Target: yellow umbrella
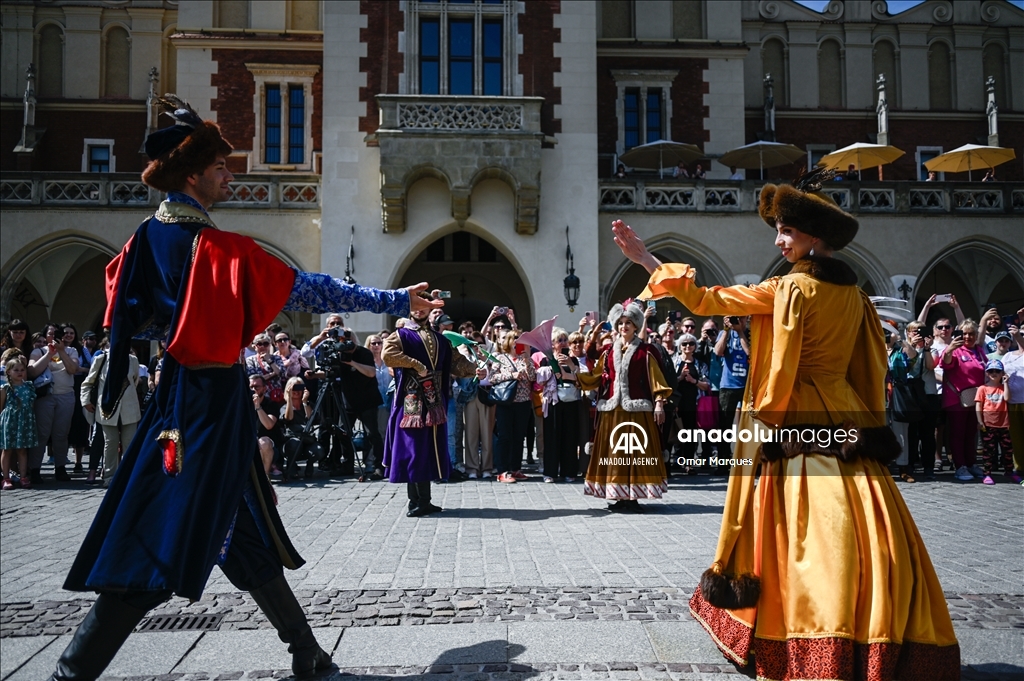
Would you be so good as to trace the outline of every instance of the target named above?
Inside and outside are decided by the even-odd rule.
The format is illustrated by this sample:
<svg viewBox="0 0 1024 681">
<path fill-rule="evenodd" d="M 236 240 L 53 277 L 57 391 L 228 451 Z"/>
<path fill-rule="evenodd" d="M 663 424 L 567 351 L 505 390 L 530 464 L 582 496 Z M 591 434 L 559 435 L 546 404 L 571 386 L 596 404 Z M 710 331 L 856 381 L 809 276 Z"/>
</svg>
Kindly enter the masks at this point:
<svg viewBox="0 0 1024 681">
<path fill-rule="evenodd" d="M 794 145 L 774 142 L 759 141 L 728 151 L 718 159 L 719 163 L 728 167 L 735 167 L 747 169 L 759 169 L 770 168 L 789 164 L 805 157 L 806 153 Z"/>
<path fill-rule="evenodd" d="M 823 157 L 817 165 L 836 170 L 846 170 L 852 164 L 858 171 L 866 167 L 882 166 L 891 163 L 905 154 L 905 152 L 893 146 L 862 143 L 856 143 L 830 153 Z"/>
<path fill-rule="evenodd" d="M 1016 154 L 1013 149 L 972 144 L 968 144 L 938 156 L 924 163 L 927 170 L 935 172 L 962 172 L 966 170 L 970 175 L 972 168 L 991 168 L 1014 159 Z"/>
</svg>

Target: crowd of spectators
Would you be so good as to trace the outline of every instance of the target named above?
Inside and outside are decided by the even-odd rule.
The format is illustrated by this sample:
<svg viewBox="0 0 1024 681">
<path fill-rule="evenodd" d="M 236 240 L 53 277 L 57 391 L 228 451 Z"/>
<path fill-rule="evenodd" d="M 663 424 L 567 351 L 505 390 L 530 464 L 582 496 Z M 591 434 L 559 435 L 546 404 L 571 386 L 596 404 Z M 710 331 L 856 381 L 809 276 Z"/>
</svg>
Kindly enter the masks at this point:
<svg viewBox="0 0 1024 681">
<path fill-rule="evenodd" d="M 904 447 L 895 472 L 906 483 L 949 469 L 957 480 L 993 484 L 998 473 L 1020 483 L 1024 445 L 1024 355 L 1020 324 L 1024 311 L 1003 317 L 990 305 L 976 322 L 966 317 L 954 296 L 932 296 L 924 305 L 917 320 L 905 325 L 887 321 L 889 419 Z M 453 378 L 448 409 L 449 454 L 453 479 L 517 482 L 535 474 L 545 482 L 575 482 L 586 470 L 595 419 L 594 392 L 582 389 L 577 374 L 591 370 L 613 339 L 613 329 L 588 312 L 574 329 L 552 328 L 550 355 L 519 342 L 522 333 L 513 309 L 495 306 L 479 331 L 473 322 L 462 322 L 455 333 L 453 320 L 441 310 L 432 311 L 429 322 L 467 358 L 488 370 L 485 378 Z M 272 479 L 285 481 L 317 474 L 358 476 L 361 481 L 382 480 L 386 423 L 396 395 L 392 373 L 380 355 L 391 329 L 368 335 L 362 345 L 340 315 L 329 315 L 323 330 L 302 344 L 276 323 L 255 337 L 240 358 L 249 376 L 263 462 Z M 49 324 L 33 335 L 25 322 L 13 321 L 3 337 L 0 439 L 5 489 L 42 483 L 41 468 L 48 449 L 58 483 L 69 481 L 73 473 L 87 475 L 87 481 L 107 485 L 160 378 L 163 344 L 147 362 L 131 356 L 128 382 L 113 414 L 100 414 L 96 406 L 106 380 L 105 344 L 90 330 L 80 340 L 73 324 Z M 730 458 L 730 444 L 708 436 L 700 443 L 676 437 L 679 429 L 723 430 L 733 426 L 745 387 L 750 355 L 748 320 L 742 317 L 696 319 L 674 310 L 661 322 L 653 305 L 648 305 L 639 338 L 651 344 L 672 394 L 661 429 L 662 455 L 674 474 L 725 473 L 728 467 L 703 462 Z M 943 302 L 953 310 L 955 323 L 943 315 L 928 323 Z"/>
</svg>

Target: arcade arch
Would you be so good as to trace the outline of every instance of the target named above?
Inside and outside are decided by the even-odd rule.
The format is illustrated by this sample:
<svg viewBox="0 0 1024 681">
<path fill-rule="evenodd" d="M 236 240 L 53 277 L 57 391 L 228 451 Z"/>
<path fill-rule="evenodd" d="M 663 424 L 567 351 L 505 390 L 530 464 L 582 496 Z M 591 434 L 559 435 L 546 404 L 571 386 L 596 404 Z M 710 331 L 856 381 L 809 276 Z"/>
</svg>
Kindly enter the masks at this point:
<svg viewBox="0 0 1024 681">
<path fill-rule="evenodd" d="M 100 330 L 106 305 L 105 290 L 105 267 L 117 252 L 108 244 L 84 235 L 67 234 L 36 242 L 14 256 L 8 264 L 0 291 L 3 324 L 13 319 L 23 319 L 32 330 L 39 330 L 47 321 L 72 322 L 82 332 L 87 329 Z"/>
<path fill-rule="evenodd" d="M 1024 256 L 1006 243 L 976 237 L 953 244 L 937 254 L 926 266 L 917 280 L 915 294 L 915 310 L 920 311 L 932 293 L 954 293 L 965 316 L 978 320 L 986 304 L 995 304 L 1002 315 L 1009 315 L 1024 307 Z M 942 316 L 950 316 L 952 312 L 945 304 L 932 309 L 927 322 L 933 323 Z"/>
</svg>

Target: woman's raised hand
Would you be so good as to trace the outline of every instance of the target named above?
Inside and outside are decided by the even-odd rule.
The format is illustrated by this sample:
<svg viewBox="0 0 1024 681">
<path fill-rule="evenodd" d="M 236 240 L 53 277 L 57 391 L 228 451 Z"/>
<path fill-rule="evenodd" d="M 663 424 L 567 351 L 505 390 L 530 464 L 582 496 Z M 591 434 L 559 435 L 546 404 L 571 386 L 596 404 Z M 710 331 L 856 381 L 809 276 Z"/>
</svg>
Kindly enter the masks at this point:
<svg viewBox="0 0 1024 681">
<path fill-rule="evenodd" d="M 650 274 L 662 263 L 649 252 L 643 242 L 631 227 L 620 220 L 615 220 L 612 224 L 613 238 L 625 257 L 633 262 L 642 265 Z"/>
</svg>

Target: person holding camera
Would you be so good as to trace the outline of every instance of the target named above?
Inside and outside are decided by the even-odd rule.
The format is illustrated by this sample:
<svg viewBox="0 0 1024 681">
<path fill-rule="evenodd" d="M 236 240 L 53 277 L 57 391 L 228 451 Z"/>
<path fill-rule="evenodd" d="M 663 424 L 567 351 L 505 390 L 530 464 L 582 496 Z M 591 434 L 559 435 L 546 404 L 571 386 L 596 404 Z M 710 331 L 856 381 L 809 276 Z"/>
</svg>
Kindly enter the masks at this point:
<svg viewBox="0 0 1024 681">
<path fill-rule="evenodd" d="M 44 330 L 46 342 L 43 347 L 33 350 L 30 356 L 28 377 L 40 379 L 35 381 L 37 396 L 34 405 L 38 435 L 38 445 L 29 452 L 30 481 L 34 484 L 42 484 L 40 472 L 47 443 L 50 442 L 50 453 L 54 460 L 56 482 L 68 482 L 72 479 L 65 469 L 68 461 L 69 437 L 73 413 L 75 406 L 74 384 L 79 365 L 79 359 L 76 349 L 67 343 L 59 327 L 54 324 L 47 324 Z"/>
<path fill-rule="evenodd" d="M 449 479 L 451 464 L 446 454 L 448 442 L 447 404 L 450 394 L 451 377 L 486 376 L 486 370 L 454 351 L 449 341 L 431 328 L 428 322 L 429 310 L 411 310 L 409 321 L 385 340 L 382 353 L 383 361 L 393 369 L 397 389 L 395 402 L 388 424 L 383 462 L 391 483 L 407 483 L 408 505 L 407 517 L 418 517 L 440 512 L 441 508 L 431 503 L 430 481 Z M 436 290 L 431 296 L 420 294 L 424 298 L 438 298 Z"/>
<path fill-rule="evenodd" d="M 263 376 L 257 374 L 249 375 L 249 384 L 252 395 L 252 402 L 257 418 L 258 424 L 257 431 L 258 445 L 265 472 L 269 475 L 281 475 L 280 469 L 276 464 L 279 457 L 277 453 L 281 447 L 280 429 L 278 427 L 278 421 L 281 408 L 284 406 L 282 401 L 275 400 L 271 397 L 267 383 Z"/>
<path fill-rule="evenodd" d="M 987 359 L 983 345 L 978 342 L 979 328 L 977 323 L 971 319 L 965 319 L 954 331 L 950 342 L 942 352 L 941 359 L 944 381 L 942 406 L 945 413 L 948 436 L 948 450 L 953 463 L 956 479 L 964 481 L 985 477 L 983 469 L 976 465 L 977 424 L 974 412 L 974 396 L 978 387 L 984 384 Z"/>
<path fill-rule="evenodd" d="M 746 332 L 746 318 L 742 316 L 724 316 L 724 330 L 719 334 L 714 348 L 714 352 L 721 367 L 721 378 L 719 386 L 719 424 L 721 428 L 728 429 L 734 424 L 737 409 L 741 402 L 746 383 L 749 361 L 750 348 Z M 731 445 L 723 440 L 720 446 L 720 454 L 726 458 L 731 456 Z"/>
<path fill-rule="evenodd" d="M 285 387 L 285 405 L 281 408 L 278 422 L 280 427 L 283 441 L 284 471 L 282 481 L 286 482 L 297 477 L 298 461 L 307 460 L 304 474 L 307 479 L 313 476 L 315 463 L 321 459 L 323 451 L 312 428 L 316 423 L 311 423 L 307 426 L 313 416 L 313 407 L 310 393 L 301 377 L 291 377 Z"/>
</svg>

